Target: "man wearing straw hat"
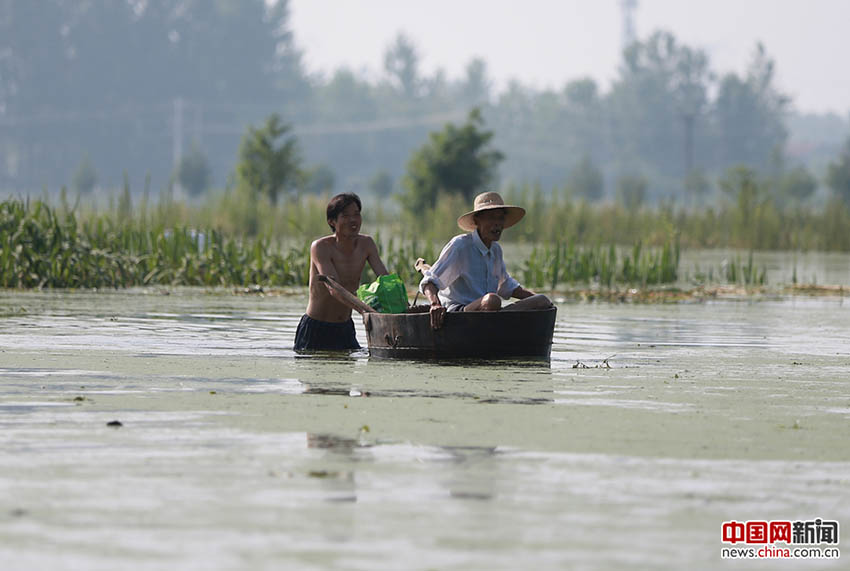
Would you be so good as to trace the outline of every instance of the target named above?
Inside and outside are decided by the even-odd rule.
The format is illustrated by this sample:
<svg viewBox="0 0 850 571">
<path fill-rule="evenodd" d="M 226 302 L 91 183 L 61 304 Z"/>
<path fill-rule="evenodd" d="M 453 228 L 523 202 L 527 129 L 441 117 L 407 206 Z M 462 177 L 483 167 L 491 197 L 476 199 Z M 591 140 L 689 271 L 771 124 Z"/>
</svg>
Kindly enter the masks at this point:
<svg viewBox="0 0 850 571">
<path fill-rule="evenodd" d="M 506 306 L 503 310 L 545 309 L 553 305 L 545 295 L 535 293 L 522 287 L 506 270 L 501 247 L 498 243 L 503 231 L 519 222 L 526 212 L 523 208 L 506 204 L 497 192 L 485 192 L 475 197 L 473 210 L 459 217 L 457 222 L 460 228 L 469 232 L 455 237 L 444 247 L 437 261 L 425 271 L 419 287 L 430 303 L 431 326 L 436 329 L 442 326 L 446 311 L 497 311 L 502 309 L 502 298 L 518 298 L 517 302 Z"/>
</svg>

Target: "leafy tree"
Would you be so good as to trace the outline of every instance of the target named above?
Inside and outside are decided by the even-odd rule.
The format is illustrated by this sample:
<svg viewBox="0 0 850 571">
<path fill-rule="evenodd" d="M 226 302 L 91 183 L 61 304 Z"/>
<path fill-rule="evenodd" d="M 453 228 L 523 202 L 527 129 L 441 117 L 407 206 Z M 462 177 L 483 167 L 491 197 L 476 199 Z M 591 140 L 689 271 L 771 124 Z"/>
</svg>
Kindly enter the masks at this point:
<svg viewBox="0 0 850 571">
<path fill-rule="evenodd" d="M 72 177 L 72 188 L 77 192 L 81 194 L 87 194 L 91 192 L 97 183 L 97 172 L 88 154 L 87 153 L 79 164 Z"/>
<path fill-rule="evenodd" d="M 484 122 L 477 107 L 470 112 L 466 123 L 459 127 L 448 122 L 442 131 L 430 133 L 428 142 L 414 153 L 408 163 L 404 183 L 408 191 L 403 200 L 407 209 L 415 213 L 434 206 L 440 192 L 460 195 L 470 202 L 474 196 L 493 180 L 499 163 L 503 158 L 503 154 L 497 150 L 488 148 L 494 133 L 483 129 Z"/>
<path fill-rule="evenodd" d="M 190 152 L 182 156 L 175 170 L 173 177 L 192 196 L 198 196 L 207 190 L 211 183 L 211 170 L 206 156 L 197 145 L 192 145 Z"/>
<path fill-rule="evenodd" d="M 599 91 L 598 86 L 592 78 L 584 78 L 573 80 L 567 83 L 564 88 L 564 94 L 566 98 L 567 104 L 576 107 L 586 109 L 598 104 L 599 96 Z"/>
<path fill-rule="evenodd" d="M 620 203 L 628 209 L 635 209 L 641 206 L 645 200 L 648 183 L 645 177 L 637 174 L 626 174 L 619 177 L 617 183 L 617 198 Z"/>
<path fill-rule="evenodd" d="M 826 179 L 827 184 L 833 191 L 838 196 L 850 206 L 850 138 L 848 138 L 840 154 L 835 161 L 829 164 Z"/>
<path fill-rule="evenodd" d="M 307 170 L 302 173 L 302 187 L 306 192 L 314 194 L 330 193 L 336 185 L 336 178 L 333 170 L 325 164 L 320 164 Z"/>
<path fill-rule="evenodd" d="M 373 119 L 377 116 L 378 108 L 374 93 L 371 85 L 348 69 L 343 68 L 336 71 L 328 83 L 318 90 L 317 97 L 318 110 L 324 120 L 336 120 L 340 121 Z"/>
<path fill-rule="evenodd" d="M 742 79 L 735 74 L 728 74 L 721 79 L 712 115 L 718 138 L 716 142 L 720 167 L 741 163 L 757 168 L 768 168 L 775 150 L 783 148 L 787 137 L 787 131 L 784 125 L 784 115 L 790 100 L 775 87 L 775 63 L 767 55 L 763 44 L 758 44 L 746 76 Z"/>
<path fill-rule="evenodd" d="M 308 106 L 310 88 L 288 25 L 288 0 L 54 0 L 35 2 L 28 0 L 0 0 L 0 113 L 17 120 L 0 129 L 0 139 L 21 158 L 12 184 L 23 187 L 43 182 L 56 183 L 74 169 L 78 146 L 86 147 L 106 178 L 120 180 L 122 168 L 135 165 L 168 173 L 172 165 L 171 148 L 160 140 L 172 117 L 172 101 L 179 96 L 189 103 L 183 127 L 203 126 L 204 114 L 229 117 L 244 123 L 258 120 L 274 109 L 283 97 L 293 114 Z M 237 142 L 204 130 L 204 146 L 214 163 L 234 160 Z"/>
<path fill-rule="evenodd" d="M 761 192 L 756 173 L 753 169 L 744 165 L 739 166 L 727 169 L 718 182 L 720 189 L 728 196 L 734 198 L 743 195 L 748 202 L 755 200 Z"/>
<path fill-rule="evenodd" d="M 596 165 L 589 156 L 585 156 L 582 160 L 577 163 L 569 178 L 569 189 L 576 195 L 589 201 L 596 201 L 602 198 L 604 191 L 604 180 L 602 171 Z"/>
<path fill-rule="evenodd" d="M 705 173 L 702 169 L 697 168 L 690 171 L 685 180 L 685 189 L 691 200 L 697 203 L 701 203 L 711 188 L 711 184 Z"/>
<path fill-rule="evenodd" d="M 471 106 L 484 104 L 488 102 L 490 98 L 492 86 L 492 82 L 489 78 L 486 62 L 479 58 L 475 58 L 468 63 L 465 69 L 465 77 L 461 86 L 460 96 L 464 103 Z"/>
<path fill-rule="evenodd" d="M 534 128 L 535 110 L 534 93 L 513 79 L 499 95 L 496 104 L 487 113 L 487 120 L 493 127 L 495 133 L 494 140 L 499 148 L 528 149 L 535 148 L 538 134 Z M 533 172 L 541 172 L 537 168 L 536 153 L 524 152 L 526 153 L 508 153 L 505 164 L 519 180 L 530 178 Z"/>
<path fill-rule="evenodd" d="M 394 182 L 392 176 L 387 172 L 383 170 L 380 170 L 375 173 L 368 183 L 368 187 L 377 197 L 384 198 L 388 196 L 392 193 Z"/>
<path fill-rule="evenodd" d="M 252 191 L 268 198 L 275 205 L 281 191 L 287 191 L 298 182 L 301 161 L 295 136 L 286 136 L 290 131 L 290 127 L 282 123 L 280 116 L 272 113 L 262 128 L 249 127 L 247 133 L 243 136 L 239 151 L 239 162 L 237 166 L 237 176 L 240 182 Z"/>
<path fill-rule="evenodd" d="M 764 193 L 754 170 L 742 165 L 728 169 L 719 180 L 719 187 L 724 193 L 735 201 L 736 207 L 737 224 L 735 231 L 741 236 L 746 236 L 754 232 L 753 227 L 757 210 L 764 199 Z"/>
<path fill-rule="evenodd" d="M 448 80 L 445 71 L 441 69 L 437 69 L 432 76 L 423 78 L 421 82 L 421 87 L 419 93 L 424 100 L 421 105 L 423 109 L 430 110 L 435 106 L 440 107 L 450 100 L 451 95 Z"/>
<path fill-rule="evenodd" d="M 685 173 L 691 173 L 695 167 L 695 131 L 697 121 L 706 109 L 708 98 L 707 91 L 714 78 L 708 67 L 708 57 L 702 50 L 694 50 L 682 45 L 676 59 L 671 83 L 676 109 L 682 120 L 684 128 Z"/>
<path fill-rule="evenodd" d="M 698 121 L 706 106 L 707 94 L 712 78 L 705 53 L 679 44 L 673 35 L 667 32 L 657 32 L 644 42 L 635 42 L 625 50 L 619 78 L 614 84 L 608 98 L 613 127 L 614 145 L 625 151 L 626 157 L 649 166 L 654 170 L 670 175 L 684 176 L 694 167 L 694 143 Z M 686 149 L 684 161 L 678 160 L 682 155 L 682 148 Z"/>
<path fill-rule="evenodd" d="M 398 89 L 409 99 L 418 96 L 421 85 L 419 66 L 420 57 L 414 44 L 405 35 L 400 33 L 384 54 L 384 67 L 394 87 Z"/>
<path fill-rule="evenodd" d="M 563 187 L 575 165 L 565 161 L 565 157 L 573 157 L 576 161 L 585 156 L 599 162 L 606 159 L 606 139 L 609 129 L 603 101 L 594 80 L 585 78 L 571 81 L 561 90 L 533 91 L 513 81 L 495 104 L 486 108 L 486 115 L 495 132 L 494 144 L 506 151 L 507 158 L 502 171 L 510 173 L 508 179 L 516 182 L 533 181 L 549 188 Z"/>
<path fill-rule="evenodd" d="M 800 165 L 785 173 L 780 180 L 780 186 L 779 188 L 781 197 L 790 199 L 796 202 L 801 202 L 805 201 L 811 197 L 817 189 L 818 183 L 817 179 L 813 176 L 805 166 Z"/>
<path fill-rule="evenodd" d="M 564 117 L 562 124 L 558 125 L 562 137 L 566 138 L 566 152 L 574 156 L 587 156 L 599 159 L 605 155 L 607 124 L 606 112 L 598 84 L 592 78 L 583 78 L 568 82 L 563 89 L 563 101 L 561 113 Z"/>
</svg>

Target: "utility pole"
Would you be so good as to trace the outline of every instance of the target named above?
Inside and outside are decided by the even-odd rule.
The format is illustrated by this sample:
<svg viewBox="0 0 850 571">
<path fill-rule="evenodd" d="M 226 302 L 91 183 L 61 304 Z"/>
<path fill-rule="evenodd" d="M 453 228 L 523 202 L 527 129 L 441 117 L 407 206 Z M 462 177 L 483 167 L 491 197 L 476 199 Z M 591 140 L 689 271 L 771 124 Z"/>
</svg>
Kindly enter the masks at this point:
<svg viewBox="0 0 850 571">
<path fill-rule="evenodd" d="M 176 169 L 180 163 L 183 152 L 183 114 L 184 102 L 182 98 L 178 96 L 173 101 L 172 134 L 172 143 L 173 169 Z M 183 194 L 178 180 L 174 180 L 173 185 L 176 194 Z"/>
<path fill-rule="evenodd" d="M 192 104 L 193 116 L 192 134 L 193 140 L 193 144 L 202 147 L 203 131 L 203 110 L 200 102 Z"/>
<path fill-rule="evenodd" d="M 624 50 L 631 46 L 637 39 L 635 23 L 635 15 L 638 5 L 638 0 L 620 0 L 622 19 L 622 32 L 621 40 L 622 44 L 621 49 Z"/>
</svg>

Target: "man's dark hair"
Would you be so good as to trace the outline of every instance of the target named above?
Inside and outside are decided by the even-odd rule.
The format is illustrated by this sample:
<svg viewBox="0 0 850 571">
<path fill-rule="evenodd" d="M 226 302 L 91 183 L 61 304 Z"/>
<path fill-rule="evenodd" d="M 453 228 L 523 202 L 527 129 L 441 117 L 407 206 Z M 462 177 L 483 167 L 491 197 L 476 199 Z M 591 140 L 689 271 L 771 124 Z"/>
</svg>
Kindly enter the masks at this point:
<svg viewBox="0 0 850 571">
<path fill-rule="evenodd" d="M 362 210 L 362 206 L 360 198 L 354 193 L 339 193 L 331 199 L 327 206 L 327 221 L 332 231 L 336 231 L 332 222 L 336 219 L 339 214 L 349 205 L 353 203 L 357 204 L 358 210 Z"/>
</svg>

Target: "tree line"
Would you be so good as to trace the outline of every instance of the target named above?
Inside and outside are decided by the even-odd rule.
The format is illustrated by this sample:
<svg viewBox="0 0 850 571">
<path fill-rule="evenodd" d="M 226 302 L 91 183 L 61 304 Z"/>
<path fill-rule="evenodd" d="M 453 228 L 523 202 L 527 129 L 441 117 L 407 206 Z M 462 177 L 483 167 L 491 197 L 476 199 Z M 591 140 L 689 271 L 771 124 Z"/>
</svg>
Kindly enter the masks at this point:
<svg viewBox="0 0 850 571">
<path fill-rule="evenodd" d="M 299 157 L 299 173 L 283 182 L 282 192 L 320 192 L 341 188 L 385 194 L 406 192 L 411 205 L 409 160 L 431 161 L 420 152 L 432 133 L 452 127 L 468 138 L 487 133 L 488 159 L 487 182 L 501 185 L 536 183 L 547 191 L 564 188 L 588 201 L 617 196 L 627 203 L 660 198 L 697 203 L 706 200 L 720 174 L 741 163 L 805 199 L 817 174 L 788 159 L 786 121 L 792 101 L 776 87 L 776 64 L 763 45 L 756 45 L 744 74 L 717 71 L 704 51 L 683 44 L 668 32 L 657 32 L 625 49 L 615 80 L 607 90 L 588 77 L 571 80 L 559 89 L 536 90 L 515 81 L 496 94 L 485 60 L 471 60 L 460 78 L 448 78 L 441 69 L 429 76 L 422 71 L 420 49 L 401 34 L 385 50 L 382 76 L 373 80 L 345 68 L 326 76 L 308 74 L 289 25 L 288 0 L 145 0 L 45 0 L 4 0 L 0 8 L 0 189 L 31 190 L 71 183 L 80 190 L 118 184 L 127 173 L 131 180 L 151 179 L 160 188 L 175 179 L 195 193 L 251 176 L 237 170 L 243 136 L 250 125 L 264 126 L 274 114 L 278 135 L 292 136 L 291 158 Z"/>
</svg>

